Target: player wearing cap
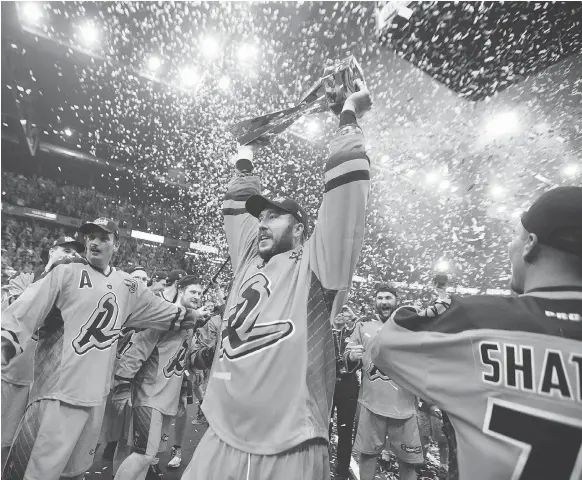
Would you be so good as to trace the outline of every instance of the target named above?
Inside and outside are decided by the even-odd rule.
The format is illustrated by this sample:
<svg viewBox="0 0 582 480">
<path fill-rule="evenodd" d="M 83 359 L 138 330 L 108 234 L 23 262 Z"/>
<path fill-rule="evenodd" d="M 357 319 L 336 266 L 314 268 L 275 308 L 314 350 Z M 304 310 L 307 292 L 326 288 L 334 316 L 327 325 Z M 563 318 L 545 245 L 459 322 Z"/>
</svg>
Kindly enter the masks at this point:
<svg viewBox="0 0 582 480">
<path fill-rule="evenodd" d="M 132 415 L 127 442 L 122 440 L 118 443 L 114 464 L 121 463 L 114 477 L 119 480 L 145 478 L 148 467 L 158 452 L 165 450 L 171 419 L 177 414 L 180 400 L 180 391 L 191 339 L 191 332 L 166 332 L 148 329 L 133 335 L 131 347 L 126 350 L 117 365 L 115 375 L 115 385 L 112 400 L 121 412 L 132 398 Z M 187 308 L 199 308 L 202 292 L 201 282 L 195 276 L 184 276 L 177 284 L 178 291 L 177 304 Z"/>
<path fill-rule="evenodd" d="M 361 90 L 348 98 L 340 118 L 340 131 L 330 145 L 330 153 L 325 166 L 325 189 L 315 228 L 310 238 L 306 241 L 308 219 L 304 209 L 293 199 L 282 197 L 268 199 L 260 195 L 260 179 L 254 175 L 251 155 L 242 149 L 237 165 L 238 174 L 228 186 L 223 205 L 225 227 L 234 277 L 223 320 L 220 347 L 216 352 L 203 406 L 209 426 L 182 478 L 189 480 L 222 480 L 229 478 L 322 480 L 329 477 L 328 426 L 335 381 L 335 360 L 331 321 L 345 302 L 363 241 L 366 209 L 370 184 L 369 160 L 366 155 L 363 136 L 354 114 L 362 114 L 372 105 L 369 93 L 361 82 Z"/>
<path fill-rule="evenodd" d="M 3 473 L 3 479 L 49 480 L 61 476 L 80 477 L 91 464 L 102 423 L 105 399 L 109 391 L 116 344 L 121 328 L 125 326 L 138 326 L 166 330 L 187 329 L 204 322 L 199 313 L 170 304 L 157 297 L 127 274 L 109 266 L 112 256 L 119 246 L 119 229 L 110 219 L 100 218 L 83 226 L 78 230 L 85 235 L 86 259 L 69 259 L 55 263 L 50 271 L 25 291 L 2 315 L 2 366 L 6 365 L 16 355 L 21 353 L 36 329 L 39 339 L 34 362 L 34 379 L 31 387 L 29 404 L 16 433 Z"/>
<path fill-rule="evenodd" d="M 1 441 L 2 449 L 2 458 L 6 459 L 16 431 L 28 403 L 29 392 L 33 377 L 34 353 L 36 349 L 37 338 L 34 334 L 30 341 L 25 347 L 23 353 L 1 370 L 1 379 L 2 405 L 1 409 L 2 437 Z M 41 267 L 32 275 L 20 274 L 20 278 L 27 279 L 24 284 L 17 282 L 17 278 L 10 281 L 15 284 L 19 283 L 20 289 L 11 289 L 11 294 L 3 308 L 7 307 L 22 294 L 32 281 L 36 281 L 44 274 L 48 272 L 53 264 L 62 259 L 80 255 L 84 250 L 84 245 L 72 237 L 62 236 L 57 239 L 50 248 L 48 262 L 45 267 Z"/>
<path fill-rule="evenodd" d="M 164 288 L 160 291 L 157 294 L 167 301 L 171 303 L 175 303 L 177 299 L 178 293 L 178 289 L 177 285 L 179 281 L 183 278 L 187 276 L 187 272 L 177 269 L 179 270 L 172 270 L 169 274 L 166 279 L 166 284 Z"/>
<path fill-rule="evenodd" d="M 520 296 L 509 298 L 490 296 L 454 297 L 437 301 L 435 305 L 417 314 L 398 310 L 372 343 L 372 360 L 382 371 L 419 396 L 433 403 L 446 412 L 455 432 L 457 451 L 450 450 L 449 474 L 451 478 L 509 480 L 530 479 L 574 480 L 582 477 L 582 187 L 557 187 L 540 196 L 521 218 L 509 247 L 509 256 L 512 268 L 511 288 Z"/>
<path fill-rule="evenodd" d="M 424 461 L 416 413 L 416 400 L 414 396 L 399 385 L 390 377 L 380 372 L 371 359 L 371 343 L 398 305 L 398 291 L 390 284 L 379 284 L 375 290 L 375 306 L 377 314 L 367 321 L 358 323 L 353 333 L 348 340 L 346 355 L 349 369 L 354 369 L 354 363 L 358 362 L 362 369 L 362 383 L 359 396 L 360 412 L 354 448 L 360 455 L 359 467 L 362 480 L 372 480 L 375 476 L 378 456 L 386 446 L 387 438 L 399 462 L 399 477 L 403 480 L 416 480 L 415 464 L 422 464 Z"/>
<path fill-rule="evenodd" d="M 147 272 L 145 268 L 140 266 L 136 266 L 129 269 L 128 272 L 132 278 L 133 278 L 139 281 L 145 286 L 147 287 L 149 279 L 148 276 Z"/>
<path fill-rule="evenodd" d="M 155 272 L 152 276 L 151 281 L 150 290 L 155 293 L 163 291 L 166 286 L 167 274 L 164 272 Z"/>
</svg>

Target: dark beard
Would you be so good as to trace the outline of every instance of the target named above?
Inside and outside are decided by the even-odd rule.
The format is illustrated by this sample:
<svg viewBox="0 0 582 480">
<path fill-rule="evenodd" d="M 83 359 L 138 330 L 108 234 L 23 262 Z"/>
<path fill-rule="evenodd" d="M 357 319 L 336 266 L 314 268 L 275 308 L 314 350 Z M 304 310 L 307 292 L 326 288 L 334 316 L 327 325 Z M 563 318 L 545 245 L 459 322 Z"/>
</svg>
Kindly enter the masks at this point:
<svg viewBox="0 0 582 480">
<path fill-rule="evenodd" d="M 392 314 L 394 310 L 392 309 L 390 309 L 388 316 L 385 317 L 385 318 L 382 316 L 381 309 L 377 307 L 376 308 L 378 316 L 382 322 L 383 323 L 384 323 L 389 319 Z"/>
<path fill-rule="evenodd" d="M 293 239 L 291 234 L 293 226 L 289 226 L 285 233 L 280 240 L 276 243 L 267 251 L 261 252 L 259 250 L 259 255 L 264 261 L 266 264 L 273 257 L 278 254 L 293 250 Z"/>
</svg>

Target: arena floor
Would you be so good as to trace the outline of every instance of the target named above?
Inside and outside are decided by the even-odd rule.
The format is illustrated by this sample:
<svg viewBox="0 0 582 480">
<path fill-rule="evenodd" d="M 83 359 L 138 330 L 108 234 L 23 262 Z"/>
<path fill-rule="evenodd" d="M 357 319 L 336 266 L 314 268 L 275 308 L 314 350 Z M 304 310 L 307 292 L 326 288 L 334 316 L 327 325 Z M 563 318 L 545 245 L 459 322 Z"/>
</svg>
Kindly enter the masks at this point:
<svg viewBox="0 0 582 480">
<path fill-rule="evenodd" d="M 194 425 L 190 423 L 194 418 L 197 412 L 197 405 L 191 405 L 188 409 L 189 423 L 185 443 L 182 447 L 183 451 L 183 461 L 180 468 L 172 469 L 167 467 L 170 457 L 170 449 L 174 442 L 174 429 L 172 428 L 168 444 L 168 451 L 161 455 L 160 465 L 163 472 L 163 480 L 180 480 L 182 474 L 191 458 L 198 443 L 206 430 L 207 426 Z M 112 480 L 112 462 L 102 460 L 102 447 L 96 454 L 96 461 L 86 476 L 86 480 Z M 438 476 L 438 449 L 434 444 L 429 448 L 428 463 L 419 476 L 419 480 L 439 480 L 445 476 Z M 382 465 L 383 468 L 379 468 L 375 480 L 395 480 L 399 478 L 397 472 L 397 465 L 394 458 L 389 465 Z M 333 441 L 331 449 L 332 471 L 336 461 L 336 446 L 335 427 L 332 436 Z M 351 463 L 355 466 L 354 480 L 359 480 L 356 461 Z M 330 480 L 334 480 L 333 472 Z"/>
</svg>

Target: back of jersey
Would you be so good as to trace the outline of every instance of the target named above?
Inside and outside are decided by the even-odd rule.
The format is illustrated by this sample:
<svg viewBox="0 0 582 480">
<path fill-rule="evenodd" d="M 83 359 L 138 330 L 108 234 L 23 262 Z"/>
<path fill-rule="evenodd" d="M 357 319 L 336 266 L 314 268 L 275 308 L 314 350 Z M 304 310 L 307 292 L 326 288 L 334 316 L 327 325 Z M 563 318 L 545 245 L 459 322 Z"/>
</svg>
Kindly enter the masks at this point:
<svg viewBox="0 0 582 480">
<path fill-rule="evenodd" d="M 373 346 L 372 359 L 380 369 L 406 388 L 423 398 L 428 398 L 447 413 L 455 432 L 457 449 L 451 456 L 450 478 L 477 480 L 523 480 L 530 479 L 581 480 L 582 473 L 582 291 L 535 291 L 517 298 L 477 297 L 447 299 L 418 314 L 399 310 L 378 336 Z"/>
</svg>

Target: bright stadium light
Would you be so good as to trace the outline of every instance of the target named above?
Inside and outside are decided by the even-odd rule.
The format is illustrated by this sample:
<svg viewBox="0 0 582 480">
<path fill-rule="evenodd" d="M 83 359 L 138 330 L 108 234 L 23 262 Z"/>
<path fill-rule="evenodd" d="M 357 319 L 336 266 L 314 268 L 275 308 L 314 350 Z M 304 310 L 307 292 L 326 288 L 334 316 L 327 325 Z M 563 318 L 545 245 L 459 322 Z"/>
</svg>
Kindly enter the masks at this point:
<svg viewBox="0 0 582 480">
<path fill-rule="evenodd" d="M 448 180 L 444 180 L 439 184 L 439 188 L 442 190 L 444 190 L 450 187 L 450 181 Z"/>
<path fill-rule="evenodd" d="M 562 170 L 564 176 L 572 178 L 577 176 L 581 171 L 581 168 L 577 165 L 573 163 L 564 166 Z"/>
<path fill-rule="evenodd" d="M 191 87 L 196 83 L 198 79 L 196 71 L 193 67 L 185 67 L 180 73 L 180 79 L 183 86 L 187 87 Z"/>
<path fill-rule="evenodd" d="M 445 272 L 449 271 L 450 267 L 450 265 L 448 261 L 446 260 L 441 260 L 437 263 L 436 268 L 436 270 L 439 272 Z"/>
<path fill-rule="evenodd" d="M 495 199 L 499 199 L 503 198 L 506 194 L 506 189 L 503 187 L 499 185 L 495 185 L 491 186 L 490 191 L 491 196 Z"/>
<path fill-rule="evenodd" d="M 24 18 L 27 23 L 34 24 L 38 23 L 42 19 L 43 15 L 42 11 L 38 3 L 34 2 L 29 2 L 24 5 L 21 10 Z"/>
<path fill-rule="evenodd" d="M 519 124 L 519 118 L 516 112 L 512 111 L 504 112 L 496 115 L 487 122 L 485 129 L 487 134 L 491 136 L 499 136 L 513 133 L 517 131 Z"/>
<path fill-rule="evenodd" d="M 157 71 L 161 66 L 162 63 L 160 58 L 156 56 L 153 56 L 149 58 L 148 63 L 148 69 L 153 72 Z"/>
<path fill-rule="evenodd" d="M 87 47 L 93 47 L 99 40 L 99 30 L 93 25 L 89 24 L 85 24 L 85 25 L 81 27 L 81 37 L 83 44 Z"/>
<path fill-rule="evenodd" d="M 436 183 L 440 178 L 440 176 L 439 172 L 433 171 L 426 174 L 426 179 L 427 183 L 431 185 Z"/>
<path fill-rule="evenodd" d="M 224 76 L 220 78 L 218 85 L 222 90 L 227 90 L 230 86 L 231 82 L 229 77 L 225 76 Z"/>
<path fill-rule="evenodd" d="M 239 47 L 238 51 L 238 55 L 239 61 L 243 63 L 253 60 L 257 56 L 258 52 L 256 45 L 250 44 L 244 44 Z"/>
<path fill-rule="evenodd" d="M 202 52 L 205 57 L 209 58 L 213 58 L 217 56 L 219 52 L 220 48 L 219 42 L 213 37 L 206 37 L 202 43 Z"/>
<path fill-rule="evenodd" d="M 308 133 L 314 135 L 312 134 L 316 134 L 320 131 L 321 127 L 320 124 L 317 120 L 313 119 L 306 123 L 305 127 Z"/>
<path fill-rule="evenodd" d="M 68 137 L 72 136 L 73 132 L 72 129 L 68 128 L 65 128 L 64 130 L 64 134 Z"/>
</svg>

